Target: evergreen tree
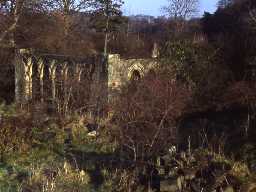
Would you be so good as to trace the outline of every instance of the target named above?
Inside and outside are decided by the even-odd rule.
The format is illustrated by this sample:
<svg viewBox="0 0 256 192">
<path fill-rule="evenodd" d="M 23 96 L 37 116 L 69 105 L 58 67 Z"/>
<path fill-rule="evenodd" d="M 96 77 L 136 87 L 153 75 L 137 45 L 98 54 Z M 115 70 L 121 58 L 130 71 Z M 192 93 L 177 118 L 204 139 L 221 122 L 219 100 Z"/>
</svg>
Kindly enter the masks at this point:
<svg viewBox="0 0 256 192">
<path fill-rule="evenodd" d="M 95 16 L 97 16 L 93 19 L 95 19 L 96 23 L 98 23 L 98 27 L 101 27 L 103 23 L 105 36 L 104 47 L 104 55 L 106 56 L 108 52 L 108 46 L 110 29 L 114 26 L 113 25 L 120 23 L 120 19 L 122 14 L 121 8 L 124 2 L 121 0 L 94 0 L 93 4 Z"/>
</svg>

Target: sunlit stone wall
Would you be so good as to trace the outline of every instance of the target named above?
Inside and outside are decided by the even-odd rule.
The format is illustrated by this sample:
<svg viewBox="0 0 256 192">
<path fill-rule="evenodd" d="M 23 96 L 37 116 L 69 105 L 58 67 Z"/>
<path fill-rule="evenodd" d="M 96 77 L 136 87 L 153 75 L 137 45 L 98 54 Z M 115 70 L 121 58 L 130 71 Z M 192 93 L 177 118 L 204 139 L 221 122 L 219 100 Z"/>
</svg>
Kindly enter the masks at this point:
<svg viewBox="0 0 256 192">
<path fill-rule="evenodd" d="M 134 71 L 139 72 L 139 73 L 142 78 L 145 74 L 151 70 L 153 70 L 157 67 L 158 63 L 158 61 L 156 57 L 151 59 L 122 59 L 119 54 L 112 54 L 114 55 L 109 55 L 108 68 L 108 86 L 110 90 L 114 89 L 116 90 L 120 89 L 120 87 L 130 81 L 134 72 Z"/>
<path fill-rule="evenodd" d="M 57 55 L 37 54 L 25 49 L 21 49 L 16 52 L 15 73 L 15 95 L 17 104 L 25 104 L 43 102 L 50 99 L 53 103 L 58 100 L 63 100 L 64 104 L 66 99 L 74 99 L 73 104 L 76 99 L 87 101 L 83 97 L 84 94 L 88 95 L 89 101 L 83 104 L 97 108 L 104 103 L 104 98 L 107 98 L 107 64 L 102 56 L 93 56 L 85 58 L 74 58 L 66 56 Z"/>
</svg>

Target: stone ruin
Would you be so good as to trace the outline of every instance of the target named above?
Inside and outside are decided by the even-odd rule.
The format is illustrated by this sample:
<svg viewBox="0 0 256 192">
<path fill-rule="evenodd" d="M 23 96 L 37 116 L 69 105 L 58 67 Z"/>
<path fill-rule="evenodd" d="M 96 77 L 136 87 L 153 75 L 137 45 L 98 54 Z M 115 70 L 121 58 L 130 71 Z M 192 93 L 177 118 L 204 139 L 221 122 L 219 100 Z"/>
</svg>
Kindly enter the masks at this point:
<svg viewBox="0 0 256 192">
<path fill-rule="evenodd" d="M 57 55 L 30 53 L 32 52 L 21 48 L 16 54 L 15 71 L 15 99 L 17 104 L 25 105 L 30 104 L 47 103 L 51 105 L 56 105 L 55 108 L 66 107 L 73 108 L 73 109 L 81 107 L 90 108 L 98 108 L 104 104 L 104 100 L 107 96 L 107 70 L 106 63 L 103 56 L 92 56 L 85 58 L 75 58 L 67 56 Z"/>
<path fill-rule="evenodd" d="M 108 100 L 115 96 L 115 92 L 120 90 L 120 87 L 130 81 L 135 74 L 139 77 L 143 77 L 145 73 L 156 67 L 158 62 L 157 57 L 158 53 L 156 44 L 154 47 L 152 58 L 144 59 L 122 59 L 120 55 L 116 54 L 109 55 L 107 59 L 102 55 L 96 55 L 82 58 L 78 58 L 62 55 L 36 53 L 30 50 L 22 49 L 16 52 L 15 61 L 15 97 L 16 103 L 22 105 L 26 104 L 47 103 L 60 110 L 61 102 L 64 106 L 66 101 L 66 108 L 71 108 L 75 109 L 79 108 L 93 108 L 99 110 L 101 110 Z M 80 101 L 80 103 L 75 102 Z"/>
</svg>

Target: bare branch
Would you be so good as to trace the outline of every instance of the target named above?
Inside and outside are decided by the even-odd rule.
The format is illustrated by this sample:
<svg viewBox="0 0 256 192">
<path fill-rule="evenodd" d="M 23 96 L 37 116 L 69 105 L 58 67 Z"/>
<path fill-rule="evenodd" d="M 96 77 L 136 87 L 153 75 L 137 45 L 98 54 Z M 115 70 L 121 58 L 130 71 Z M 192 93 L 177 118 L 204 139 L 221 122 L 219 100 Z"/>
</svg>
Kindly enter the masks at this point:
<svg viewBox="0 0 256 192">
<path fill-rule="evenodd" d="M 23 12 L 25 1 L 26 0 L 16 0 L 12 6 L 16 7 L 14 9 L 14 13 L 10 13 L 13 14 L 13 22 L 0 36 L 0 45 L 5 39 L 6 41 L 6 37 L 10 34 L 13 34 L 17 28 L 20 18 Z M 11 43 L 14 47 L 14 39 L 12 39 L 10 45 Z"/>
<path fill-rule="evenodd" d="M 168 0 L 168 5 L 162 8 L 165 13 L 168 14 L 169 17 L 176 19 L 187 19 L 194 16 L 198 13 L 199 1 L 197 0 Z"/>
</svg>

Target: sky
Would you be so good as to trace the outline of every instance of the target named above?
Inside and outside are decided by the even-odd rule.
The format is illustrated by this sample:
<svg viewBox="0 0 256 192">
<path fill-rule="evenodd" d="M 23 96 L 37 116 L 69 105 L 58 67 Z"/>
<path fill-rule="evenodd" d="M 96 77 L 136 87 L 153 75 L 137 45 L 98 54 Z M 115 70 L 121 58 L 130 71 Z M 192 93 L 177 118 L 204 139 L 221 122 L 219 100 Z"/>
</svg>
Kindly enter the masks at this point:
<svg viewBox="0 0 256 192">
<path fill-rule="evenodd" d="M 123 8 L 124 10 L 124 14 L 127 15 L 146 14 L 144 15 L 160 16 L 164 14 L 161 11 L 161 7 L 167 4 L 167 0 L 124 0 L 125 4 Z M 216 8 L 216 5 L 218 0 L 201 0 L 200 5 L 200 14 L 201 16 L 204 12 L 205 11 L 210 12 L 214 12 Z"/>
</svg>

